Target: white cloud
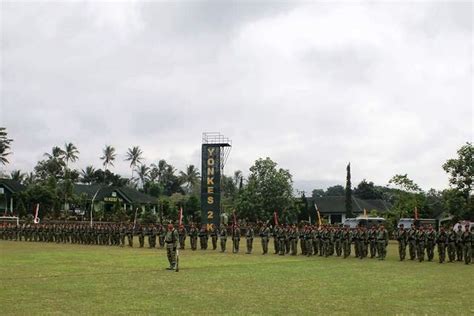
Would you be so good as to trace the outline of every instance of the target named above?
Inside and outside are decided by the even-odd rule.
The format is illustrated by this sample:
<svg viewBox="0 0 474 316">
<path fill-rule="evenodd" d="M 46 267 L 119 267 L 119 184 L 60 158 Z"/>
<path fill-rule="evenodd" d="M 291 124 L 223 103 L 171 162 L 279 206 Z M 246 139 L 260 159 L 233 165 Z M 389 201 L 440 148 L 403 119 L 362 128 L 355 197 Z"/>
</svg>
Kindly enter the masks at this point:
<svg viewBox="0 0 474 316">
<path fill-rule="evenodd" d="M 164 157 L 181 169 L 190 162 L 200 167 L 199 154 L 201 131 L 218 130 L 235 140 L 227 171 L 236 169 L 247 170 L 256 158 L 269 156 L 293 173 L 295 180 L 307 189 L 313 184 L 344 183 L 346 162 L 353 162 L 353 184 L 365 178 L 384 185 L 394 173 L 407 173 L 425 188 L 447 186 L 447 178 L 441 168 L 443 161 L 454 156 L 458 147 L 473 138 L 472 75 L 472 3 L 441 4 L 405 3 L 360 4 L 300 3 L 277 5 L 233 2 L 231 11 L 218 2 L 194 3 L 148 3 L 133 2 L 42 3 L 38 5 L 7 3 L 2 18 L 2 43 L 0 125 L 6 125 L 15 141 L 10 169 L 31 169 L 42 154 L 53 146 L 69 141 L 76 143 L 81 151 L 80 167 L 90 164 L 100 165 L 98 158 L 105 143 L 115 145 L 122 157 L 129 146 L 141 145 L 149 163 Z M 118 161 L 115 170 L 128 175 L 128 164 Z"/>
</svg>

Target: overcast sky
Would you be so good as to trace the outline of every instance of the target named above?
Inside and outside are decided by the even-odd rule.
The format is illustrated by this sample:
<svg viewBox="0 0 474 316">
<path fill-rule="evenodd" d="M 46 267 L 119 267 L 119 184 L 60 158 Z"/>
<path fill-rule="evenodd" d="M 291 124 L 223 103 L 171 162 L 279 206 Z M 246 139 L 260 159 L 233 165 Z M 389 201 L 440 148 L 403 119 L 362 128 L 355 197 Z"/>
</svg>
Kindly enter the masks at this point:
<svg viewBox="0 0 474 316">
<path fill-rule="evenodd" d="M 38 160 L 55 145 L 73 142 L 80 149 L 80 159 L 74 166 L 81 169 L 90 164 L 101 168 L 101 151 L 107 143 L 117 148 L 118 156 L 113 170 L 125 176 L 132 174 L 124 158 L 127 148 L 137 145 L 142 147 L 147 164 L 165 159 L 180 169 L 191 163 L 200 166 L 201 133 L 205 131 L 219 131 L 233 140 L 233 148 L 226 167 L 227 175 L 240 168 L 245 174 L 256 159 L 268 156 L 293 174 L 296 188 L 307 190 L 345 183 L 345 167 L 350 160 L 354 185 L 365 178 L 383 186 L 396 173 L 405 173 L 425 189 L 448 187 L 448 179 L 441 166 L 447 159 L 455 157 L 457 148 L 473 138 L 473 8 L 470 2 L 429 2 L 353 3 L 258 1 L 218 1 L 145 2 L 41 2 L 1 1 L 1 83 L 0 126 L 5 126 L 13 140 L 13 152 L 6 170 L 31 171 Z"/>
</svg>

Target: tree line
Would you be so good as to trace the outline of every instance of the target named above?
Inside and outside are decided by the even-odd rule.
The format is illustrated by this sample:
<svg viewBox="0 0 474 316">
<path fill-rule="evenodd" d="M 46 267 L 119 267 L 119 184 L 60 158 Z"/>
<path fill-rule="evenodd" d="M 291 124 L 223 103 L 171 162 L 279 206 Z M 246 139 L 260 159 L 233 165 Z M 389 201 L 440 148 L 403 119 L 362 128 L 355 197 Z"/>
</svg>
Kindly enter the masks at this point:
<svg viewBox="0 0 474 316">
<path fill-rule="evenodd" d="M 80 152 L 74 144 L 66 142 L 63 147 L 55 146 L 38 161 L 33 171 L 26 173 L 19 170 L 12 171 L 9 177 L 25 185 L 28 189 L 20 194 L 17 210 L 24 216 L 31 213 L 34 203 L 40 203 L 51 218 L 63 218 L 67 212 L 67 206 L 74 206 L 84 209 L 88 208 L 85 196 L 74 195 L 73 185 L 79 183 L 91 185 L 100 184 L 122 187 L 127 186 L 158 198 L 160 217 L 175 218 L 179 208 L 183 207 L 186 217 L 195 220 L 200 219 L 200 171 L 193 165 L 188 165 L 185 170 L 178 171 L 173 165 L 163 159 L 146 165 L 143 152 L 139 146 L 133 146 L 126 151 L 124 160 L 128 162 L 132 175 L 129 179 L 111 171 L 117 158 L 117 152 L 114 146 L 106 145 L 99 156 L 102 163 L 102 169 L 90 165 L 80 170 L 71 167 L 71 163 L 78 161 Z M 474 150 L 471 143 L 466 143 L 457 152 L 457 157 L 448 160 L 441 166 L 448 175 L 449 187 L 443 190 L 432 189 L 424 191 L 405 174 L 394 175 L 385 186 L 381 186 L 365 179 L 356 186 L 351 185 L 350 163 L 346 171 L 346 186 L 336 185 L 323 189 L 313 189 L 310 197 L 339 196 L 345 197 L 347 214 L 352 213 L 351 197 L 367 200 L 384 200 L 390 207 L 390 214 L 378 214 L 373 210 L 366 210 L 375 215 L 382 215 L 395 218 L 406 217 L 413 217 L 413 212 L 416 207 L 421 217 L 431 218 L 442 213 L 451 214 L 457 219 L 474 219 L 474 209 L 472 201 L 472 180 L 474 176 Z M 308 219 L 310 206 L 307 201 L 305 192 L 295 192 L 290 171 L 279 167 L 277 163 L 268 157 L 258 159 L 249 169 L 248 176 L 244 178 L 243 171 L 236 170 L 231 176 L 221 175 L 222 210 L 230 214 L 235 212 L 238 217 L 252 221 L 263 220 L 271 220 L 275 211 L 283 222 L 295 222 Z M 0 127 L 0 165 L 7 165 L 13 140 L 9 138 L 5 128 Z M 112 214 L 108 214 L 110 220 L 131 220 L 133 213 L 122 213 L 119 204 Z M 148 210 L 142 216 L 148 221 L 154 222 L 159 218 Z"/>
</svg>

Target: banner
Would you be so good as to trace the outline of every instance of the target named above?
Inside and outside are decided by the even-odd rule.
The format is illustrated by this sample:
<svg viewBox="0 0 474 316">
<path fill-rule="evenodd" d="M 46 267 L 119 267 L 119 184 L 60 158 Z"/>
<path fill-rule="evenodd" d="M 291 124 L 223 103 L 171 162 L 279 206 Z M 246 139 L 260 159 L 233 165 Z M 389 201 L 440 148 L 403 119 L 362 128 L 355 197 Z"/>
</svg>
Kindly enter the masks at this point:
<svg viewBox="0 0 474 316">
<path fill-rule="evenodd" d="M 221 171 L 220 167 L 221 163 L 220 161 L 221 157 L 220 153 L 221 149 L 219 144 L 202 144 L 201 191 L 201 223 L 209 227 L 212 222 L 217 227 L 219 227 L 220 221 L 220 203 L 221 199 L 220 195 L 221 191 Z"/>
</svg>

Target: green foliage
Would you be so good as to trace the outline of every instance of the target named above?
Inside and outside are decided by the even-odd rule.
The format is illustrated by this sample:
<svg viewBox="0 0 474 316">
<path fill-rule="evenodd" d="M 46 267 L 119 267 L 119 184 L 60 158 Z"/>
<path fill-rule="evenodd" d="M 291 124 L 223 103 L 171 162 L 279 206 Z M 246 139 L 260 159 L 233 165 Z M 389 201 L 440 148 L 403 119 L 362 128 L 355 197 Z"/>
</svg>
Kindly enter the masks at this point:
<svg viewBox="0 0 474 316">
<path fill-rule="evenodd" d="M 295 198 L 295 207 L 297 208 L 296 213 L 298 216 L 297 218 L 299 222 L 303 220 L 309 220 L 310 216 L 309 212 L 309 208 L 306 196 L 305 197 L 305 192 L 303 191 L 300 198 Z M 313 214 L 313 216 L 312 221 L 316 220 L 315 219 Z"/>
<path fill-rule="evenodd" d="M 24 193 L 24 199 L 28 201 L 26 204 L 28 208 L 32 210 L 34 206 L 38 203 L 40 204 L 40 217 L 49 216 L 54 216 L 53 211 L 58 203 L 59 199 L 55 186 L 50 183 L 49 185 L 36 184 L 29 187 L 27 189 Z"/>
<path fill-rule="evenodd" d="M 474 148 L 472 144 L 468 142 L 457 151 L 458 158 L 454 159 L 450 159 L 443 165 L 443 169 L 450 175 L 449 183 L 459 191 L 463 193 L 465 197 L 469 197 L 470 193 L 472 192 L 472 188 L 474 176 Z"/>
<path fill-rule="evenodd" d="M 108 166 L 114 166 L 114 163 L 113 163 L 116 157 L 115 147 L 108 145 L 107 144 L 103 150 L 103 156 L 99 158 L 102 160 L 103 160 L 103 165 L 106 170 L 107 170 Z"/>
<path fill-rule="evenodd" d="M 188 165 L 185 172 L 181 171 L 180 172 L 179 178 L 180 182 L 186 186 L 186 193 L 190 193 L 192 192 L 194 187 L 199 184 L 200 178 L 200 174 L 198 169 L 193 165 Z"/>
<path fill-rule="evenodd" d="M 13 139 L 8 138 L 8 134 L 5 127 L 0 127 L 0 164 L 5 165 L 9 162 L 8 161 L 7 156 L 11 154 L 10 150 L 11 148 L 11 144 L 13 141 Z"/>
<path fill-rule="evenodd" d="M 148 207 L 145 207 L 145 211 L 142 213 L 140 222 L 143 224 L 155 224 L 157 221 L 157 217 L 152 210 L 150 206 L 146 206 Z"/>
<path fill-rule="evenodd" d="M 277 163 L 273 162 L 269 157 L 265 159 L 258 159 L 250 169 L 250 173 L 247 184 L 239 195 L 237 202 L 237 207 L 239 218 L 246 218 L 253 222 L 259 219 L 270 219 L 274 211 L 278 211 L 280 218 L 289 217 L 287 218 L 295 217 L 293 205 L 293 198 L 292 177 L 288 170 L 282 169 L 277 169 Z"/>
<path fill-rule="evenodd" d="M 10 174 L 10 179 L 11 179 L 20 183 L 23 183 L 26 177 L 26 174 L 21 172 L 21 170 L 13 170 Z"/>
<path fill-rule="evenodd" d="M 419 186 L 410 179 L 408 178 L 407 174 L 401 175 L 398 174 L 394 176 L 389 180 L 389 184 L 393 184 L 397 186 L 402 190 L 410 192 L 420 192 L 421 190 Z"/>
<path fill-rule="evenodd" d="M 353 214 L 352 209 L 353 211 L 352 202 L 352 190 L 351 179 L 350 162 L 347 167 L 346 183 L 345 192 L 345 201 L 346 217 L 348 218 L 352 218 Z"/>
<path fill-rule="evenodd" d="M 134 146 L 133 148 L 129 148 L 126 154 L 126 158 L 125 161 L 129 161 L 130 163 L 130 167 L 133 171 L 133 168 L 140 164 L 143 158 L 142 156 L 143 154 L 142 150 L 138 147 L 140 146 Z"/>
<path fill-rule="evenodd" d="M 200 200 L 197 196 L 193 195 L 191 195 L 187 200 L 184 207 L 184 218 L 190 218 L 188 219 L 194 222 L 197 222 L 200 217 Z"/>
<path fill-rule="evenodd" d="M 314 189 L 312 192 L 312 198 L 322 197 L 326 195 L 325 191 L 322 189 Z"/>
<path fill-rule="evenodd" d="M 382 199 L 383 197 L 383 193 L 376 187 L 375 186 L 373 182 L 367 182 L 364 178 L 358 185 L 353 192 L 355 197 L 362 199 Z"/>
<path fill-rule="evenodd" d="M 72 143 L 66 143 L 64 147 L 63 156 L 67 166 L 69 162 L 75 162 L 78 158 L 79 151 L 78 150 L 76 146 Z"/>
<path fill-rule="evenodd" d="M 469 220 L 474 221 L 474 205 L 472 195 L 467 201 L 462 191 L 455 189 L 447 189 L 442 192 L 442 195 L 445 209 L 454 216 L 454 220 Z"/>
<path fill-rule="evenodd" d="M 328 187 L 325 193 L 325 196 L 345 196 L 345 190 L 343 186 L 341 185 L 337 185 L 329 187 Z"/>
</svg>

